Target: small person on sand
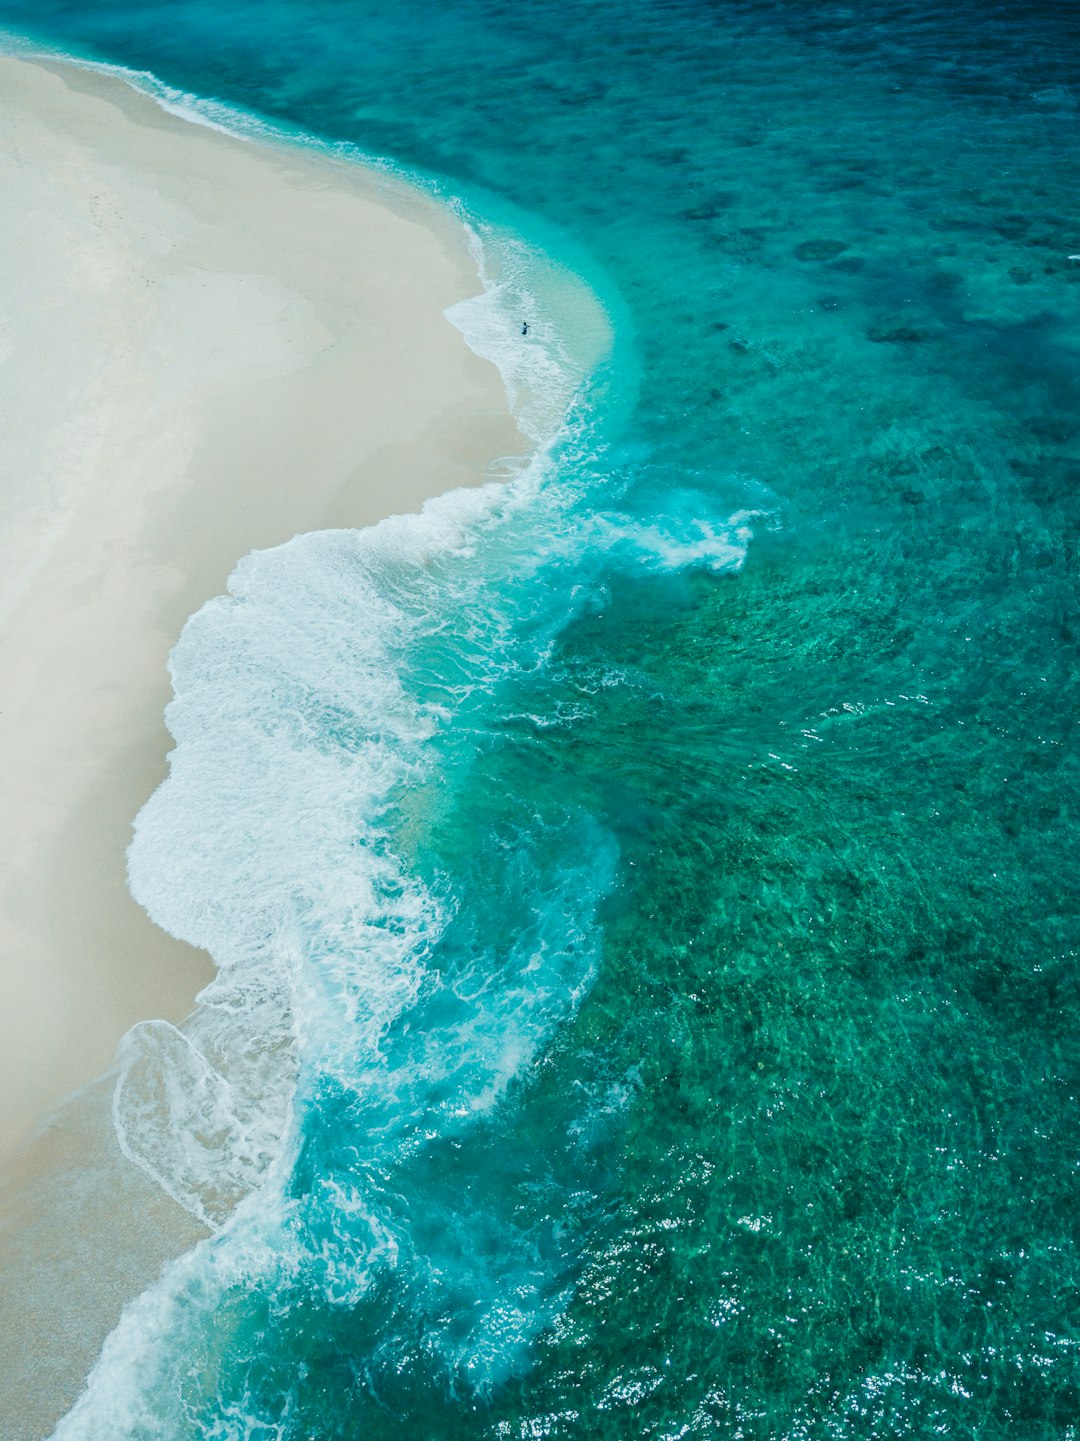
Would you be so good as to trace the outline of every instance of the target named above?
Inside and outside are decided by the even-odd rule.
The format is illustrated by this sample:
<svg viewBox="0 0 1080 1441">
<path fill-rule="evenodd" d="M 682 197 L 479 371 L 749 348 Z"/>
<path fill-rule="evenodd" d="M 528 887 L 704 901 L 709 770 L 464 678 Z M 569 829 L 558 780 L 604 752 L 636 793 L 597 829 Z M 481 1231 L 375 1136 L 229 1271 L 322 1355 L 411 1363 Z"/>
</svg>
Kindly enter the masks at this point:
<svg viewBox="0 0 1080 1441">
<path fill-rule="evenodd" d="M 523 321 L 521 334 L 524 336 L 528 336 L 529 326 L 527 321 Z"/>
</svg>

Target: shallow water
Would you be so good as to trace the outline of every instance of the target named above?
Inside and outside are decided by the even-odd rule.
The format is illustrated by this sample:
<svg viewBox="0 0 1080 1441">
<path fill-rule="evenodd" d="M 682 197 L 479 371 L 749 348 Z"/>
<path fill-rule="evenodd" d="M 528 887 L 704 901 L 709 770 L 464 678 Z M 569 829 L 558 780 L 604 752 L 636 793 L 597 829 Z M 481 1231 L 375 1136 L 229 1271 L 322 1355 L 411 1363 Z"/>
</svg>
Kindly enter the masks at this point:
<svg viewBox="0 0 1080 1441">
<path fill-rule="evenodd" d="M 243 603 L 222 602 L 187 632 L 176 659 L 178 772 L 141 821 L 132 884 L 154 916 L 213 949 L 227 979 L 194 1035 L 208 1069 L 188 1076 L 172 1133 L 137 1064 L 121 1119 L 134 1151 L 225 1227 L 136 1305 L 62 1437 L 494 1437 L 1074 1437 L 1080 1414 L 1076 696 L 1078 495 L 1077 24 L 1072 7 L 731 4 L 360 3 L 29 5 L 0 0 L 3 22 L 418 170 L 583 273 L 612 313 L 617 345 L 549 459 L 504 501 L 447 503 L 420 525 L 296 543 L 245 567 Z M 233 1077 L 235 1134 L 214 1134 L 220 1074 Z M 214 1157 L 213 1185 L 175 1141 L 196 1135 Z M 573 330 L 574 308 L 550 303 L 533 322 Z"/>
</svg>

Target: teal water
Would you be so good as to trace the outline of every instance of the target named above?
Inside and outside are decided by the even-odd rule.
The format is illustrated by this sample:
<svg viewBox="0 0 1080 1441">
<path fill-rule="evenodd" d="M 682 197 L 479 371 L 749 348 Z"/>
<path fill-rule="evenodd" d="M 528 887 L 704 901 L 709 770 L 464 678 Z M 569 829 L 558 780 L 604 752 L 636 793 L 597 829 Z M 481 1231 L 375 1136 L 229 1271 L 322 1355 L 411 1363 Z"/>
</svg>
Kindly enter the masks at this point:
<svg viewBox="0 0 1080 1441">
<path fill-rule="evenodd" d="M 137 1033 L 117 1113 L 136 1153 L 222 1229 L 135 1303 L 61 1437 L 390 1437 L 1075 1438 L 1080 1424 L 1080 1193 L 1076 690 L 1080 290 L 1078 21 L 1071 5 L 729 4 L 406 2 L 390 12 L 360 0 L 219 5 L 0 0 L 3 23 L 417 170 L 566 255 L 611 306 L 618 341 L 544 464 L 502 504 L 438 507 L 423 529 L 310 539 L 245 564 L 235 600 L 205 611 L 176 652 L 175 777 L 142 819 L 131 866 L 136 895 L 169 927 L 211 946 L 226 980 L 193 1041 Z M 154 1161 L 161 1055 L 195 1101 Z M 233 1108 L 215 1136 L 220 1072 L 233 1068 Z M 176 1154 L 195 1135 L 209 1157 Z"/>
</svg>

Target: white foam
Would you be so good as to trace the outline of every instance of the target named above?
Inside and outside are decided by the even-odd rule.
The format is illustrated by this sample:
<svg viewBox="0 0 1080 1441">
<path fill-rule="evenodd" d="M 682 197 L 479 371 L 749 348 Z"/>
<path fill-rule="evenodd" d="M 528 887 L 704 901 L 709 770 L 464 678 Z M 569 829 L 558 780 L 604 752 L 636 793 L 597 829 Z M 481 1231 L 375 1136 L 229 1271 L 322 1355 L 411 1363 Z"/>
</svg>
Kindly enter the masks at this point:
<svg viewBox="0 0 1080 1441">
<path fill-rule="evenodd" d="M 550 444 L 564 422 L 569 407 L 591 373 L 610 351 L 612 331 L 599 300 L 577 277 L 556 266 L 523 240 L 470 215 L 458 201 L 454 205 L 469 233 L 470 246 L 483 287 L 481 293 L 450 306 L 445 313 L 475 353 L 495 364 L 502 376 L 511 408 L 524 433 L 539 446 Z"/>
<path fill-rule="evenodd" d="M 720 522 L 695 516 L 667 516 L 660 520 L 638 522 L 632 519 L 600 514 L 595 521 L 598 543 L 616 553 L 629 552 L 640 569 L 663 571 L 702 569 L 717 573 L 733 573 L 741 568 L 754 534 L 755 525 L 773 526 L 774 520 L 768 512 L 741 510 Z"/>
<path fill-rule="evenodd" d="M 168 85 L 151 72 L 83 56 L 16 33 L 0 29 L 0 52 L 15 58 L 51 60 L 110 76 L 154 100 L 162 109 L 188 122 L 255 143 L 297 143 L 299 137 L 285 126 L 276 124 L 239 106 L 195 95 Z"/>
<path fill-rule="evenodd" d="M 166 716 L 177 743 L 169 777 L 137 819 L 128 865 L 132 892 L 157 923 L 213 955 L 221 973 L 203 994 L 187 1035 L 202 1063 L 164 1032 L 138 1030 L 124 1050 L 116 1116 L 122 1144 L 176 1196 L 205 1219 L 223 1219 L 219 1198 L 255 1183 L 287 1131 L 298 1058 L 347 1082 L 384 1026 L 413 996 L 420 979 L 415 960 L 441 925 L 438 908 L 387 845 L 381 820 L 394 787 L 420 783 L 431 763 L 424 747 L 442 721 L 432 708 L 407 697 L 396 672 L 397 653 L 408 648 L 409 617 L 380 590 L 360 535 L 340 531 L 299 538 L 276 551 L 254 554 L 236 569 L 231 595 L 210 603 L 190 621 L 170 661 L 177 695 Z M 180 1080 L 148 1079 L 152 1056 L 166 1072 L 179 1066 Z M 219 1145 L 181 1143 L 184 1132 L 217 1137 Z M 153 1117 L 169 1116 L 155 1151 Z M 197 1098 L 186 1111 L 180 1099 L 194 1084 Z"/>
</svg>

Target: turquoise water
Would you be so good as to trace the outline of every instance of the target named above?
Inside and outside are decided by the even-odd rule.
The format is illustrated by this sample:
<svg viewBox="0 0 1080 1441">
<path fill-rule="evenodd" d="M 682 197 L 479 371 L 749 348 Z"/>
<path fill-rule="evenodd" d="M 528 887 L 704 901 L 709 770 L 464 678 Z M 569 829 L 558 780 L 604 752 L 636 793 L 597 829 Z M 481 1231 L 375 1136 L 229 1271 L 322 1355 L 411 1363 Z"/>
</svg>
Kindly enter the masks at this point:
<svg viewBox="0 0 1080 1441">
<path fill-rule="evenodd" d="M 0 1 L 2 22 L 421 172 L 578 267 L 611 310 L 617 342 L 546 458 L 501 501 L 445 502 L 423 524 L 304 540 L 244 564 L 235 590 L 189 627 L 175 657 L 175 777 L 143 816 L 131 861 L 134 892 L 166 926 L 210 946 L 223 969 L 217 997 L 188 1037 L 135 1032 L 116 1115 L 133 1153 L 221 1230 L 129 1311 L 60 1437 L 388 1437 L 1075 1438 L 1080 1424 L 1080 1193 L 1076 695 L 1080 266 L 1077 197 L 1078 27 L 1072 7 L 625 3 L 423 3 L 97 4 Z M 161 1075 L 179 1076 L 173 1128 L 162 1131 Z"/>
</svg>

